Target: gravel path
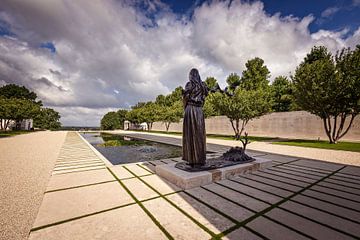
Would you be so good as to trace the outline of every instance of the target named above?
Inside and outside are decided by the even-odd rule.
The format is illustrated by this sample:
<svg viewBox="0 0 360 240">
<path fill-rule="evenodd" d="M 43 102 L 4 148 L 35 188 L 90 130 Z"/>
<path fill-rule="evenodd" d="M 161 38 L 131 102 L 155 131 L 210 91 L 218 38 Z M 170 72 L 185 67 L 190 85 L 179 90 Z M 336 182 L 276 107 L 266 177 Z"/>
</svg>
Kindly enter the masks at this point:
<svg viewBox="0 0 360 240">
<path fill-rule="evenodd" d="M 30 230 L 35 219 L 43 197 L 45 189 L 47 184 L 56 159 L 59 153 L 60 148 L 66 136 L 66 132 L 37 132 L 6 138 L 0 138 L 0 228 L 0 240 L 15 239 L 27 239 Z"/>
</svg>

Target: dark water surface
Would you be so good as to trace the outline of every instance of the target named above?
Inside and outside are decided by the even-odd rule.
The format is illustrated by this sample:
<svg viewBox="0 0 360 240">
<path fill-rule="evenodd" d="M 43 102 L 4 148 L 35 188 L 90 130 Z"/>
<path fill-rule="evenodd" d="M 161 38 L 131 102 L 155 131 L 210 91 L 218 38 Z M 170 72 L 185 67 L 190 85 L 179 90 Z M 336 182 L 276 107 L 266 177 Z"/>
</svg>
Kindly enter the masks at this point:
<svg viewBox="0 0 360 240">
<path fill-rule="evenodd" d="M 136 139 L 120 135 L 101 133 L 95 132 L 97 133 L 81 133 L 81 135 L 101 153 L 105 157 L 113 164 L 132 163 L 136 162 L 156 160 L 170 158 L 179 157 L 182 155 L 182 151 L 181 147 L 159 143 L 145 140 Z"/>
</svg>

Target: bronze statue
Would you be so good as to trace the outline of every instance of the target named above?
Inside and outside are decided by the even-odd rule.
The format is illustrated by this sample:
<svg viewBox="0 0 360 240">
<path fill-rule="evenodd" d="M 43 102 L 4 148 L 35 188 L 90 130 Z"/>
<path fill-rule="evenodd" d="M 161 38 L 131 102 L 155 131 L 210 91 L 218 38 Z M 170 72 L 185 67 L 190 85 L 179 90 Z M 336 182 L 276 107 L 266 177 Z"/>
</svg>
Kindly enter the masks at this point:
<svg viewBox="0 0 360 240">
<path fill-rule="evenodd" d="M 204 114 L 202 108 L 205 102 L 205 99 L 209 92 L 220 92 L 229 96 L 234 95 L 227 90 L 229 89 L 221 90 L 218 84 L 212 89 L 209 89 L 203 81 L 202 83 L 198 70 L 194 68 L 190 70 L 189 81 L 187 83 L 183 92 L 183 99 L 185 114 L 184 112 L 183 125 L 183 135 L 182 139 L 183 153 L 182 159 L 186 161 L 175 164 L 175 167 L 187 171 L 192 172 L 201 171 L 225 167 L 254 161 L 255 159 L 245 154 L 246 145 L 249 143 L 247 133 L 245 133 L 245 140 L 240 139 L 244 147 L 235 147 L 224 153 L 222 156 L 206 160 L 206 135 Z M 234 90 L 238 86 L 231 86 Z"/>
<path fill-rule="evenodd" d="M 206 138 L 205 123 L 204 116 L 202 108 L 204 104 L 206 96 L 208 95 L 208 89 L 205 83 L 201 81 L 199 73 L 197 69 L 193 68 L 189 74 L 189 82 L 187 82 L 183 95 L 184 110 L 185 110 L 183 122 L 183 160 L 187 161 L 191 167 L 197 167 L 205 165 L 206 161 Z"/>
</svg>

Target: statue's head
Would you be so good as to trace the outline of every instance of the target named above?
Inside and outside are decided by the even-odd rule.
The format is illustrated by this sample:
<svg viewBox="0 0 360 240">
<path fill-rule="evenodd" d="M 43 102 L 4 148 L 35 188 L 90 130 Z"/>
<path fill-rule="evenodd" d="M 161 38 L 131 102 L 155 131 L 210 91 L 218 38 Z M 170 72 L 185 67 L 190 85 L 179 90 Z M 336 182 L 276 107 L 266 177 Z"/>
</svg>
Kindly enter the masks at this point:
<svg viewBox="0 0 360 240">
<path fill-rule="evenodd" d="M 195 68 L 191 69 L 191 70 L 189 74 L 189 80 L 192 82 L 197 83 L 201 83 L 201 79 L 199 73 L 199 71 Z"/>
</svg>

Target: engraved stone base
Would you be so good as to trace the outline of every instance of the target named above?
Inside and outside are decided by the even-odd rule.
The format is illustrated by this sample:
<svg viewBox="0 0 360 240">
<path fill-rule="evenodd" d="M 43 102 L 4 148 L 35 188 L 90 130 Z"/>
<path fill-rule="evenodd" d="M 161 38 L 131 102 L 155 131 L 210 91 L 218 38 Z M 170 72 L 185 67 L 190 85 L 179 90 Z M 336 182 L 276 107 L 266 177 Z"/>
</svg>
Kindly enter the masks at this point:
<svg viewBox="0 0 360 240">
<path fill-rule="evenodd" d="M 260 169 L 264 169 L 271 166 L 272 161 L 271 160 L 255 157 L 256 160 L 252 162 L 230 166 L 211 170 L 206 171 L 194 172 L 188 172 L 175 167 L 175 163 L 160 165 L 156 166 L 155 171 L 157 175 L 165 179 L 179 187 L 183 189 L 189 189 L 213 183 L 213 182 L 231 178 L 241 174 L 254 172 Z"/>
</svg>

